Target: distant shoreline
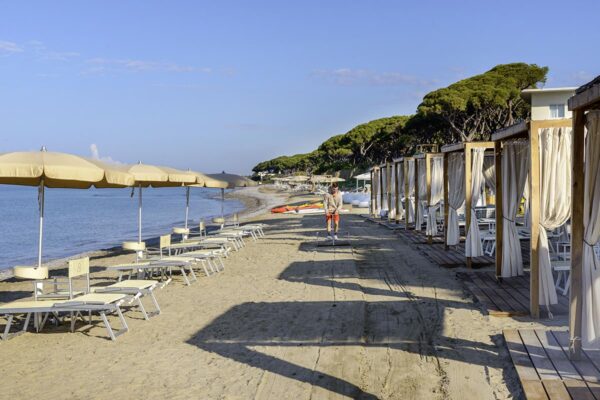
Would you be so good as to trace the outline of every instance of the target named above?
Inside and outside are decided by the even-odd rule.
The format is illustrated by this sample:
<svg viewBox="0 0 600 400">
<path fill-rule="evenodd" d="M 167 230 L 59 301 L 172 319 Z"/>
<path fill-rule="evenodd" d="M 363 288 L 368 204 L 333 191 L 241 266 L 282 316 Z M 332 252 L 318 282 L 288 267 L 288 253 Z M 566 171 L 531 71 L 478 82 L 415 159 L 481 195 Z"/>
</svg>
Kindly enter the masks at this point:
<svg viewBox="0 0 600 400">
<path fill-rule="evenodd" d="M 246 188 L 236 189 L 224 195 L 226 199 L 235 199 L 241 202 L 244 206 L 243 210 L 237 213 L 241 219 L 245 219 L 254 218 L 264 213 L 278 203 L 273 200 L 281 201 L 275 194 L 275 192 L 267 193 L 261 190 L 261 187 L 255 187 L 251 188 Z M 89 256 L 92 260 L 95 259 L 113 256 L 122 252 L 120 245 L 111 247 L 83 252 L 78 254 L 47 261 L 42 264 L 52 270 L 63 268 L 68 261 L 77 258 Z M 0 281 L 6 280 L 13 277 L 13 267 L 4 269 L 0 269 Z M 143 240 L 150 246 L 157 244 L 159 237 L 157 236 Z M 197 229 L 196 222 L 192 226 L 192 230 Z M 225 215 L 226 219 L 231 217 L 233 213 Z M 207 225 L 211 225 L 212 221 L 206 221 Z M 262 187 L 269 191 L 268 185 Z"/>
</svg>

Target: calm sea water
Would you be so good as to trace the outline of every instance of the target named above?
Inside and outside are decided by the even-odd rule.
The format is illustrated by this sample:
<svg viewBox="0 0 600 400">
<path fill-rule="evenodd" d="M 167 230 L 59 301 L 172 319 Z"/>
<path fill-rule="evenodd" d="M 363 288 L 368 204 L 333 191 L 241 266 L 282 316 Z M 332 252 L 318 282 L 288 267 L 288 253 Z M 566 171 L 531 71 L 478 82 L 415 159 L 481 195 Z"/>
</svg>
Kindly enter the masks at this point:
<svg viewBox="0 0 600 400">
<path fill-rule="evenodd" d="M 131 198 L 131 189 L 96 189 L 82 190 L 60 189 L 46 189 L 45 194 L 44 240 L 43 259 L 45 261 L 118 245 L 125 240 L 137 240 L 138 197 L 137 192 Z M 37 259 L 39 216 L 37 198 L 37 188 L 0 185 L 0 270 L 19 264 L 34 264 Z M 174 226 L 183 226 L 185 217 L 185 188 L 148 188 L 143 190 L 143 208 L 142 231 L 143 238 L 155 237 L 169 232 Z M 201 218 L 209 219 L 221 213 L 220 190 L 192 188 L 190 198 L 190 227 L 196 227 Z M 224 206 L 226 215 L 243 210 L 243 204 L 237 200 L 226 200 Z"/>
</svg>

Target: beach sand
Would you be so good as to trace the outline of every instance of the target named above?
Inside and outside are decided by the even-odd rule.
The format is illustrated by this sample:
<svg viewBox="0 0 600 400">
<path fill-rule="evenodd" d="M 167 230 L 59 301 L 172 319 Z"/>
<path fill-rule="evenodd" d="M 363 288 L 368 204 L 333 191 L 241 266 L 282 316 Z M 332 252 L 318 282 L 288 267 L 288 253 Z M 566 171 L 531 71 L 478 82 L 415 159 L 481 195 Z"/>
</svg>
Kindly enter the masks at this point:
<svg viewBox="0 0 600 400">
<path fill-rule="evenodd" d="M 270 226 L 264 239 L 249 244 L 226 261 L 226 270 L 210 277 L 201 276 L 190 288 L 183 285 L 180 276 L 156 295 L 163 313 L 146 322 L 136 310 L 125 313 L 131 331 L 111 342 L 100 322 L 90 329 L 69 333 L 66 327 L 52 327 L 39 334 L 29 333 L 0 344 L 3 398 L 12 399 L 323 399 L 351 398 L 368 399 L 502 399 L 521 398 L 520 386 L 500 333 L 503 327 L 523 326 L 513 319 L 486 317 L 464 290 L 454 271 L 440 269 L 384 228 L 366 221 L 355 213 L 342 216 L 342 238 L 350 241 L 350 246 L 323 247 L 323 215 L 252 215 Z M 29 295 L 30 282 L 0 282 L 1 302 Z M 282 198 L 264 188 L 246 194 L 262 205 L 282 203 Z M 92 260 L 94 266 L 108 265 L 132 259 L 130 254 Z M 94 273 L 94 284 L 115 277 L 103 271 Z M 295 195 L 289 201 L 304 201 L 311 198 Z"/>
</svg>

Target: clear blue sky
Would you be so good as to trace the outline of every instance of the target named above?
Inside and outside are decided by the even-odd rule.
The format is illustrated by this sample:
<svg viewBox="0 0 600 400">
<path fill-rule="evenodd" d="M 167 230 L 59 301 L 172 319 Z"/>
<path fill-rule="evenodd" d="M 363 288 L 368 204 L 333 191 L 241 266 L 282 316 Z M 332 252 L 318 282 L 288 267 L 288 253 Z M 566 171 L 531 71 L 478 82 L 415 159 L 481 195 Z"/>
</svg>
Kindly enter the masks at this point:
<svg viewBox="0 0 600 400">
<path fill-rule="evenodd" d="M 522 61 L 551 67 L 548 86 L 580 85 L 600 73 L 600 31 L 594 19 L 600 12 L 600 1 L 576 1 L 298 1 L 4 1 L 0 2 L 0 151 L 36 150 L 43 144 L 51 150 L 90 155 L 90 145 L 95 144 L 101 156 L 124 162 L 141 161 L 209 172 L 227 171 L 247 174 L 255 163 L 275 156 L 309 151 L 332 135 L 345 132 L 357 124 L 385 116 L 413 113 L 424 93 L 503 63 Z"/>
</svg>

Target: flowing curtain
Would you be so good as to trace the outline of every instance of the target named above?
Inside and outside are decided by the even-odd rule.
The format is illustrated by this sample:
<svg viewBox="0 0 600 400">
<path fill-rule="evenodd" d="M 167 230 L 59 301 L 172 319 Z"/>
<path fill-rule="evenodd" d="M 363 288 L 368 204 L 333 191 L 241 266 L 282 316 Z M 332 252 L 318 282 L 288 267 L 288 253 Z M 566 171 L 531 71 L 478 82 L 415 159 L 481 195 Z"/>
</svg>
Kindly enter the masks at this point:
<svg viewBox="0 0 600 400">
<path fill-rule="evenodd" d="M 465 169 L 464 152 L 459 153 L 453 153 L 449 154 L 448 163 L 448 214 L 447 239 L 446 245 L 458 245 L 460 241 L 460 234 L 458 210 L 465 204 Z"/>
<path fill-rule="evenodd" d="M 428 215 L 426 223 L 426 235 L 436 236 L 438 234 L 437 227 L 437 212 L 440 206 L 440 204 L 443 198 L 443 157 L 440 156 L 432 158 L 431 162 L 431 191 L 428 206 Z"/>
<path fill-rule="evenodd" d="M 373 177 L 372 185 L 371 189 L 373 194 L 373 199 L 374 203 L 373 207 L 373 211 L 375 215 L 379 215 L 380 205 L 380 200 L 379 193 L 380 187 L 379 174 L 379 170 L 374 170 Z"/>
<path fill-rule="evenodd" d="M 416 200 L 416 214 L 415 229 L 421 231 L 424 220 L 424 211 L 425 203 L 427 200 L 426 168 L 425 159 L 417 159 L 418 167 L 418 175 L 417 179 L 418 193 L 418 197 Z"/>
<path fill-rule="evenodd" d="M 471 216 L 465 243 L 465 253 L 466 257 L 476 257 L 483 256 L 483 252 L 477 215 L 475 211 L 475 208 L 478 203 L 482 193 L 482 188 L 484 184 L 483 165 L 485 154 L 485 148 L 476 148 L 472 150 L 472 163 L 471 167 L 472 172 L 471 185 L 469 189 L 471 193 L 471 210 L 467 210 L 464 212 L 470 212 Z"/>
<path fill-rule="evenodd" d="M 404 214 L 404 207 L 403 202 L 405 195 L 405 183 L 404 168 L 403 163 L 398 163 L 395 165 L 396 175 L 398 178 L 398 195 L 397 204 L 398 206 L 396 211 L 398 218 L 403 218 Z"/>
<path fill-rule="evenodd" d="M 502 254 L 502 264 L 501 273 L 502 277 L 518 276 L 523 274 L 523 267 L 521 249 L 519 237 L 515 221 L 520 202 L 522 198 L 526 180 L 528 173 L 528 159 L 529 161 L 528 143 L 524 141 L 511 141 L 504 144 L 504 148 L 502 156 L 502 168 L 503 224 L 502 241 L 503 239 Z"/>
<path fill-rule="evenodd" d="M 381 192 L 382 196 L 381 201 L 381 209 L 382 215 L 385 211 L 389 211 L 388 204 L 388 190 L 389 190 L 387 182 L 388 171 L 387 167 L 382 167 L 380 168 L 381 174 Z"/>
<path fill-rule="evenodd" d="M 393 163 L 390 165 L 388 170 L 390 175 L 390 186 L 389 191 L 390 195 L 388 198 L 390 199 L 389 210 L 389 218 L 394 220 L 396 213 L 396 197 L 395 193 L 396 183 L 396 169 Z"/>
<path fill-rule="evenodd" d="M 600 348 L 600 263 L 592 247 L 600 242 L 600 111 L 590 111 L 587 115 L 587 128 L 585 166 L 584 207 L 583 223 L 584 231 L 584 237 L 582 267 L 582 283 L 583 296 L 582 308 L 582 343 L 584 347 Z"/>
<path fill-rule="evenodd" d="M 540 178 L 540 231 L 538 243 L 539 253 L 539 273 L 540 283 L 539 304 L 548 306 L 557 303 L 557 297 L 554 282 L 549 249 L 547 230 L 554 230 L 565 224 L 570 217 L 571 205 L 572 133 L 570 128 L 548 128 L 539 130 Z"/>
<path fill-rule="evenodd" d="M 486 186 L 488 187 L 494 196 L 496 192 L 496 185 L 495 178 L 496 180 L 495 167 L 495 163 L 494 156 L 486 155 L 483 162 L 483 174 L 485 181 Z"/>
<path fill-rule="evenodd" d="M 406 178 L 408 181 L 408 191 L 407 195 L 409 199 L 407 212 L 408 214 L 408 223 L 415 223 L 415 197 L 414 199 L 415 191 L 415 159 L 411 159 L 404 162 L 408 162 L 407 172 L 409 174 Z"/>
</svg>

